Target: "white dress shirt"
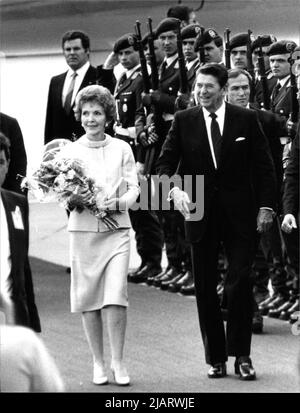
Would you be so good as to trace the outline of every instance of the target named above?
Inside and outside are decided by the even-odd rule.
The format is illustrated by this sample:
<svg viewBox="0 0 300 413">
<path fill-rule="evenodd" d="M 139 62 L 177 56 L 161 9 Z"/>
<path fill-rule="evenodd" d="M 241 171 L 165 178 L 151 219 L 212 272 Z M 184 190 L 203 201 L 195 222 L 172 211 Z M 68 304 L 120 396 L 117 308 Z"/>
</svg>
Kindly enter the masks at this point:
<svg viewBox="0 0 300 413">
<path fill-rule="evenodd" d="M 73 104 L 76 96 L 78 92 L 84 78 L 90 66 L 90 62 L 88 60 L 82 67 L 77 70 L 76 69 L 77 77 L 76 75 L 75 81 L 72 98 L 71 103 L 72 106 Z M 62 97 L 62 106 L 64 106 L 64 104 L 70 85 L 74 71 L 70 68 L 67 73 L 64 84 L 63 88 Z"/>
<path fill-rule="evenodd" d="M 0 289 L 1 293 L 7 301 L 10 297 L 10 291 L 12 287 L 12 283 L 10 278 L 11 268 L 11 254 L 9 236 L 6 214 L 3 204 L 2 199 L 0 194 L 0 229 L 1 227 L 0 236 Z"/>
<path fill-rule="evenodd" d="M 211 125 L 212 119 L 210 116 L 210 112 L 206 109 L 203 106 L 203 113 L 206 126 L 209 143 L 210 148 L 213 161 L 216 170 L 218 167 L 214 150 L 211 134 Z M 224 124 L 225 116 L 225 110 L 226 106 L 224 100 L 221 106 L 215 113 L 217 116 L 216 121 L 218 122 L 221 135 L 223 135 Z"/>
</svg>

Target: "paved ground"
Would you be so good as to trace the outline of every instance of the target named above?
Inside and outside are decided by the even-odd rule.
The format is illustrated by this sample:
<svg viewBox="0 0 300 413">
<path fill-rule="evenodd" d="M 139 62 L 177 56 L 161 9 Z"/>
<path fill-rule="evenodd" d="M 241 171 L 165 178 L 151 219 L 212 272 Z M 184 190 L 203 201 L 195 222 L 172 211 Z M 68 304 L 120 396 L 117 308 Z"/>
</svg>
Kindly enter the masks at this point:
<svg viewBox="0 0 300 413">
<path fill-rule="evenodd" d="M 265 333 L 253 337 L 253 357 L 259 380 L 249 383 L 240 382 L 233 374 L 233 359 L 228 362 L 229 378 L 215 381 L 206 379 L 207 366 L 204 361 L 203 349 L 198 326 L 195 301 L 194 297 L 186 297 L 147 286 L 129 284 L 130 307 L 128 313 L 128 327 L 125 354 L 132 381 L 132 386 L 125 388 L 116 387 L 113 383 L 103 387 L 91 384 L 91 359 L 81 324 L 80 316 L 69 312 L 69 276 L 65 271 L 65 267 L 68 263 L 68 236 L 66 230 L 66 218 L 64 210 L 54 204 L 41 204 L 31 203 L 31 241 L 30 252 L 34 277 L 37 301 L 40 312 L 43 330 L 42 337 L 55 358 L 64 378 L 68 392 L 141 392 L 145 393 L 160 392 L 193 392 L 197 393 L 212 392 L 238 393 L 243 392 L 290 393 L 299 391 L 300 385 L 297 369 L 297 355 L 299 351 L 299 337 L 292 335 L 290 325 L 282 321 L 265 318 Z M 131 267 L 136 267 L 140 262 L 134 250 L 134 241 L 132 237 Z M 106 344 L 106 360 L 109 367 L 109 349 Z"/>
</svg>

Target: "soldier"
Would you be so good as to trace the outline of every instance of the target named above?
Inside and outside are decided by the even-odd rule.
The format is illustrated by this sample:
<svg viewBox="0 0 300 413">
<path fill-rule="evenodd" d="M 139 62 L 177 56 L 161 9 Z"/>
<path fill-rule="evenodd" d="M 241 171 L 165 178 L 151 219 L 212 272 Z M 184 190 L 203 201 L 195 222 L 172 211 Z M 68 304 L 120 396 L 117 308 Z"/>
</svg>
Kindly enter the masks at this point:
<svg viewBox="0 0 300 413">
<path fill-rule="evenodd" d="M 231 68 L 246 69 L 247 71 L 247 50 L 248 34 L 246 33 L 240 33 L 233 36 L 231 37 L 230 41 L 229 46 L 231 57 Z"/>
<path fill-rule="evenodd" d="M 197 37 L 195 44 L 195 52 L 199 52 L 200 46 L 203 45 L 204 49 L 205 57 L 205 63 L 221 63 L 223 58 L 223 41 L 221 36 L 213 28 L 209 28 L 204 31 L 203 35 L 199 34 Z"/>
<path fill-rule="evenodd" d="M 277 83 L 275 85 L 272 90 L 271 97 L 271 108 L 273 112 L 285 117 L 287 119 L 291 111 L 291 93 L 289 88 L 290 84 L 290 65 L 289 61 L 290 55 L 296 46 L 295 42 L 287 40 L 284 40 L 273 43 L 266 54 L 269 56 L 270 62 L 270 66 L 273 76 L 277 79 Z"/>
<path fill-rule="evenodd" d="M 159 135 L 159 139 L 156 145 L 156 155 L 153 164 L 153 173 L 155 170 L 155 163 L 173 119 L 175 110 L 175 103 L 180 85 L 179 67 L 178 63 L 177 42 L 176 34 L 178 26 L 178 19 L 174 18 L 166 18 L 161 21 L 155 30 L 156 37 L 160 41 L 165 54 L 164 60 L 159 69 L 159 85 L 158 90 L 151 90 L 150 93 L 145 95 L 143 101 L 145 106 L 149 107 L 153 104 L 160 113 L 162 118 L 160 126 L 160 130 L 155 132 Z M 186 272 L 182 265 L 189 253 L 183 247 L 179 236 L 180 230 L 183 226 L 181 222 L 183 219 L 181 215 L 178 211 L 172 209 L 165 211 L 158 211 L 158 215 L 163 229 L 168 261 L 167 268 L 155 277 L 148 277 L 147 283 L 154 286 L 160 287 L 162 282 L 166 282 L 175 281 L 182 277 L 184 271 Z M 166 283 L 164 288 L 169 285 Z"/>
<path fill-rule="evenodd" d="M 143 87 L 142 79 L 140 71 L 139 56 L 135 46 L 137 37 L 133 34 L 125 34 L 116 41 L 114 47 L 114 53 L 118 55 L 119 61 L 124 68 L 124 72 L 116 84 L 115 95 L 117 107 L 117 121 L 115 127 L 115 137 L 124 140 L 131 145 L 133 152 L 136 157 L 138 147 L 137 134 L 138 125 L 144 122 L 144 111 L 141 98 Z M 135 234 L 138 254 L 140 255 L 141 261 L 140 267 L 134 272 L 129 275 L 129 280 L 136 282 L 144 281 L 147 276 L 157 275 L 161 270 L 162 238 L 160 224 L 155 213 L 149 210 L 137 209 L 139 210 L 129 210 L 130 218 Z"/>
<path fill-rule="evenodd" d="M 268 58 L 267 53 L 269 46 L 277 41 L 275 37 L 271 35 L 260 35 L 261 41 L 262 51 L 264 59 L 265 73 L 267 78 L 267 82 L 269 97 L 273 88 L 277 81 L 277 80 L 273 75 L 270 67 L 269 56 Z M 254 101 L 255 105 L 259 108 L 263 108 L 263 95 L 262 84 L 258 72 L 258 66 L 259 46 L 260 42 L 257 38 L 251 45 L 252 54 L 252 58 L 255 69 L 256 74 L 255 89 L 255 97 Z"/>
<path fill-rule="evenodd" d="M 200 63 L 197 54 L 194 49 L 195 44 L 197 36 L 200 32 L 201 28 L 198 24 L 192 24 L 184 27 L 181 31 L 182 47 L 186 65 L 187 77 L 189 92 L 186 94 L 180 94 L 176 102 L 176 108 L 181 110 L 194 105 L 194 100 L 191 91 L 192 92 L 197 70 L 200 66 Z"/>
<path fill-rule="evenodd" d="M 289 58 L 296 45 L 293 41 L 284 40 L 273 43 L 269 48 L 267 54 L 270 60 L 270 67 L 274 77 L 278 80 L 271 93 L 271 110 L 275 113 L 280 116 L 282 120 L 287 120 L 292 110 L 292 94 L 290 86 L 290 67 Z M 282 290 L 276 291 L 274 295 L 268 299 L 259 304 L 259 308 L 263 316 L 267 314 L 273 317 L 279 317 L 283 308 L 285 309 L 289 304 L 288 279 L 288 275 L 285 269 L 285 261 L 282 249 L 280 233 L 278 228 L 277 234 L 273 234 L 272 242 L 273 246 L 273 255 L 275 263 L 273 270 L 274 275 L 278 280 L 281 279 Z M 285 145 L 283 153 L 284 159 L 289 151 L 289 145 Z M 277 247 L 275 248 L 276 243 Z"/>
</svg>

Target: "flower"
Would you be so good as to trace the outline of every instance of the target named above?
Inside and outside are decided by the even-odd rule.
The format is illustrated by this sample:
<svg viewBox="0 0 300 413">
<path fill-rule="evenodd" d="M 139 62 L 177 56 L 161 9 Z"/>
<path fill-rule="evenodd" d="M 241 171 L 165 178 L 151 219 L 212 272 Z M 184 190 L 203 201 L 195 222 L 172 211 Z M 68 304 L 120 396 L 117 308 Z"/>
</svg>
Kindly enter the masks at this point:
<svg viewBox="0 0 300 413">
<path fill-rule="evenodd" d="M 56 144 L 52 142 L 50 149 L 45 149 L 43 160 L 38 168 L 31 177 L 26 177 L 22 180 L 21 187 L 23 189 L 28 188 L 39 201 L 44 201 L 49 196 L 50 192 L 55 195 L 55 199 L 63 206 L 69 210 L 69 202 L 74 193 L 78 195 L 84 193 L 84 200 L 82 206 L 86 209 L 93 215 L 104 222 L 107 228 L 112 231 L 118 229 L 118 222 L 112 217 L 113 211 L 108 211 L 103 207 L 104 200 L 108 198 L 108 192 L 105 185 L 97 184 L 94 179 L 88 176 L 87 167 L 80 159 L 70 158 L 58 156 L 62 147 L 66 146 L 66 140 L 56 139 Z M 67 141 L 68 145 L 71 142 Z"/>
</svg>

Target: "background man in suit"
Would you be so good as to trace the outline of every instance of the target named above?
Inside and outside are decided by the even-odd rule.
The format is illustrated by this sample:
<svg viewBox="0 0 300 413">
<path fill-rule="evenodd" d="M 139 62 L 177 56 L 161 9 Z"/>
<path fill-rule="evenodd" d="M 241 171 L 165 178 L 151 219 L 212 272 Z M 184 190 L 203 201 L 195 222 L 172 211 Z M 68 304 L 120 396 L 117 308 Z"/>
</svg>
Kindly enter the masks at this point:
<svg viewBox="0 0 300 413">
<path fill-rule="evenodd" d="M 231 69 L 228 73 L 227 102 L 245 108 L 251 108 L 256 110 L 260 122 L 269 144 L 276 172 L 277 186 L 277 205 L 281 204 L 281 189 L 283 178 L 282 153 L 282 146 L 280 142 L 280 137 L 285 136 L 286 132 L 284 123 L 273 113 L 257 109 L 249 103 L 251 83 L 251 76 L 247 71 L 240 69 Z M 275 220 L 270 231 L 261 235 L 259 251 L 256 256 L 254 268 L 255 273 L 254 284 L 254 292 L 257 305 L 269 297 L 268 285 L 271 273 L 272 286 L 274 293 L 274 298 L 280 295 L 280 300 L 278 300 L 276 306 L 280 307 L 287 300 L 288 294 L 288 288 L 286 282 L 286 273 L 283 271 L 273 271 L 276 263 L 283 265 L 283 257 L 280 232 L 277 220 Z M 255 309 L 252 328 L 254 333 L 258 333 L 262 332 L 263 326 L 263 318 L 255 305 Z M 270 315 L 275 314 L 274 311 L 278 312 L 279 308 L 273 308 Z"/>
<path fill-rule="evenodd" d="M 89 85 L 98 83 L 112 91 L 114 82 L 112 71 L 108 70 L 106 71 L 104 67 L 100 66 L 96 68 L 91 65 L 89 61 L 90 49 L 90 40 L 86 33 L 79 31 L 68 31 L 63 35 L 62 42 L 62 47 L 64 56 L 69 67 L 68 71 L 52 78 L 50 83 L 48 97 L 45 127 L 45 144 L 54 139 L 59 138 L 63 138 L 73 140 L 84 134 L 84 131 L 80 123 L 75 120 L 73 109 L 75 98 L 79 90 Z"/>
<path fill-rule="evenodd" d="M 14 308 L 16 324 L 18 324 L 32 328 L 37 332 L 41 331 L 39 316 L 35 302 L 32 278 L 28 255 L 29 234 L 28 213 L 29 215 L 27 197 L 2 189 L 2 185 L 4 181 L 8 171 L 10 159 L 9 140 L 0 132 L 0 224 L 1 229 L 0 252 L 0 270 L 1 292 L 6 299 L 12 302 Z"/>
<path fill-rule="evenodd" d="M 17 175 L 19 174 L 26 177 L 27 159 L 23 138 L 23 137 L 18 121 L 14 118 L 7 115 L 3 113 L 0 113 L 0 131 L 9 139 L 10 143 L 10 160 L 7 175 L 2 187 L 8 190 L 20 193 L 22 193 L 20 186 L 20 181 L 17 180 Z"/>
<path fill-rule="evenodd" d="M 263 232 L 270 228 L 274 209 L 276 205 L 276 182 L 274 168 L 268 144 L 260 126 L 255 112 L 237 107 L 224 102 L 225 87 L 228 77 L 226 68 L 218 64 L 207 64 L 199 69 L 195 87 L 195 95 L 200 106 L 177 112 L 158 161 L 158 174 L 172 176 L 176 171 L 179 160 L 181 163 L 179 171 L 181 176 L 189 175 L 194 178 L 198 175 L 204 175 L 204 215 L 202 219 L 193 221 L 193 216 L 188 207 L 189 198 L 187 193 L 176 187 L 171 190 L 170 194 L 176 206 L 186 218 L 186 233 L 192 248 L 192 260 L 200 325 L 207 363 L 211 365 L 208 374 L 209 378 L 225 377 L 227 356 L 236 356 L 235 371 L 242 380 L 253 380 L 256 376 L 250 357 L 253 302 L 252 286 L 250 275 L 255 249 L 256 230 Z M 229 264 L 224 290 L 228 311 L 226 339 L 217 290 L 217 272 L 218 252 L 222 240 Z M 196 189 L 194 181 L 193 194 Z"/>
</svg>

